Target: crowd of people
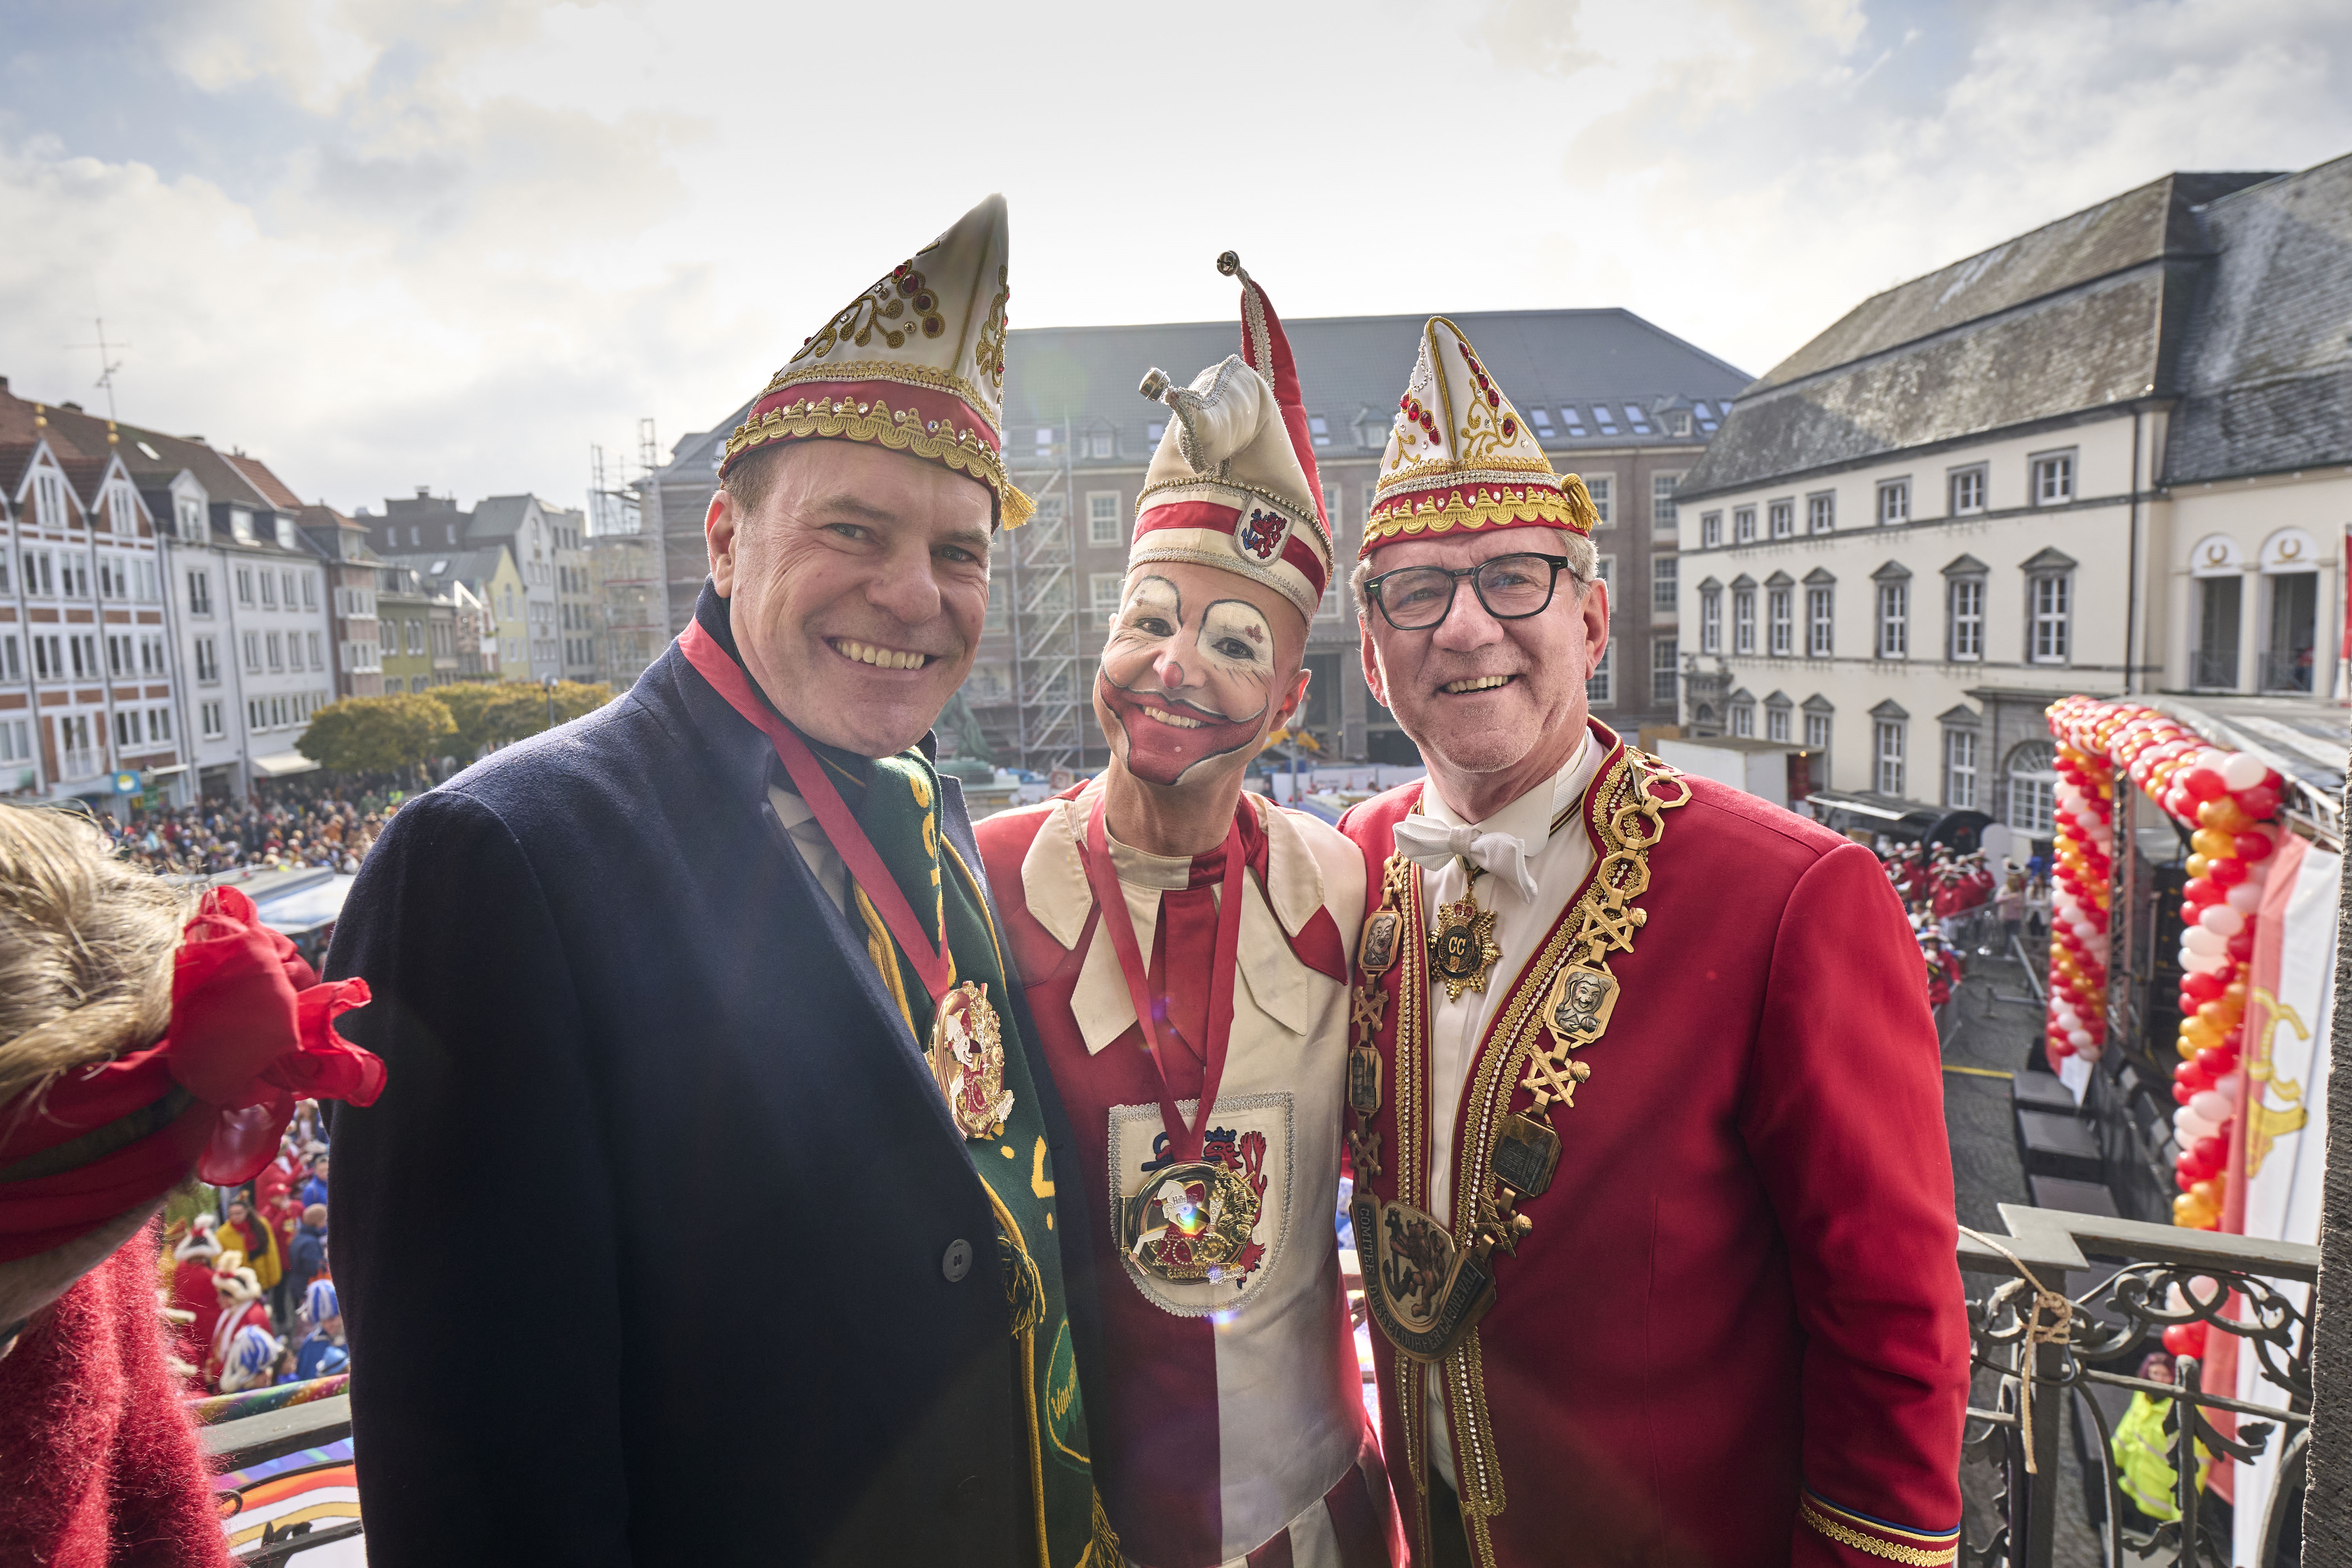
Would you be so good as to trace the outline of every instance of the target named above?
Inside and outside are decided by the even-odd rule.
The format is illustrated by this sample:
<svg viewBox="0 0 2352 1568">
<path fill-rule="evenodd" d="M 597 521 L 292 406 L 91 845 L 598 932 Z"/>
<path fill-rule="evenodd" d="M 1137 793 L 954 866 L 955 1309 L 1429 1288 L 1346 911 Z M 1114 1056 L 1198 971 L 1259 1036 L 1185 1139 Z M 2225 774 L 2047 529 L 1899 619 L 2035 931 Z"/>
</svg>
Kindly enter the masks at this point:
<svg viewBox="0 0 2352 1568">
<path fill-rule="evenodd" d="M 1940 1008 L 1960 983 L 1966 952 L 1972 944 L 1980 956 L 2006 952 L 2011 939 L 2032 935 L 2046 928 L 2049 892 L 2046 857 L 2037 854 L 2020 868 L 2005 860 L 1996 869 L 1982 850 L 1960 851 L 1945 845 L 1903 845 L 1879 849 L 1882 865 L 1905 905 L 1924 959 L 1930 1005 Z"/>
<path fill-rule="evenodd" d="M 155 809 L 133 808 L 124 820 L 100 819 L 122 855 L 134 865 L 161 874 L 211 875 L 245 869 L 272 870 L 318 867 L 354 874 L 402 795 L 398 790 L 367 791 L 351 797 L 331 784 L 309 787 L 274 785 L 268 802 L 252 798 L 240 804 L 212 796 L 190 805 Z"/>
<path fill-rule="evenodd" d="M 177 1326 L 175 1370 L 199 1393 L 222 1394 L 329 1375 L 349 1369 L 340 1303 L 330 1272 L 328 1247 L 330 1162 L 324 1124 L 315 1102 L 305 1100 L 281 1137 L 278 1154 L 253 1181 L 222 1192 L 205 1206 L 167 1226 L 159 1268 L 169 1316 Z"/>
</svg>

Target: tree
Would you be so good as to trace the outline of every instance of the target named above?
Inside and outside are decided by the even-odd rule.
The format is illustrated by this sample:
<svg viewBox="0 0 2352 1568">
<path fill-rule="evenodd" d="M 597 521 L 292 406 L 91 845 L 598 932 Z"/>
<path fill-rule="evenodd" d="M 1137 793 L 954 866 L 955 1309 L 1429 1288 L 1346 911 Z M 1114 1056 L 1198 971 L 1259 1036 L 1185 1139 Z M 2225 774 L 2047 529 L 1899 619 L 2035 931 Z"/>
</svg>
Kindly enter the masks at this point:
<svg viewBox="0 0 2352 1568">
<path fill-rule="evenodd" d="M 448 709 L 457 728 L 450 750 L 461 763 L 472 762 L 491 745 L 491 738 L 483 720 L 488 707 L 512 688 L 488 681 L 462 681 L 434 689 L 432 695 Z"/>
<path fill-rule="evenodd" d="M 503 746 L 551 729 L 551 692 L 543 685 L 511 682 L 494 688 L 495 695 L 482 706 L 478 721 L 488 744 Z M 604 687 L 564 680 L 552 689 L 552 721 L 559 724 L 592 712 L 614 699 L 615 694 Z"/>
<path fill-rule="evenodd" d="M 301 753 L 330 771 L 343 773 L 391 773 L 414 768 L 442 753 L 456 727 L 447 708 L 432 695 L 403 693 L 379 697 L 343 699 L 318 710 L 296 745 Z"/>
</svg>

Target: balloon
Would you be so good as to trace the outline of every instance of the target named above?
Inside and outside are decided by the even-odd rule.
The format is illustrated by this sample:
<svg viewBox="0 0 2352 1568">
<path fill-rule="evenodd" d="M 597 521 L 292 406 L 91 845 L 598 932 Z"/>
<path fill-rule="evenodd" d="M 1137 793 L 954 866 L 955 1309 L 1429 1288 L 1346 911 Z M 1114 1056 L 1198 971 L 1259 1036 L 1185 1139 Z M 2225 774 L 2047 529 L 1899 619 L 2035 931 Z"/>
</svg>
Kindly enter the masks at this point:
<svg viewBox="0 0 2352 1568">
<path fill-rule="evenodd" d="M 2251 916 L 2259 906 L 2262 896 L 2262 889 L 2247 884 L 2242 883 L 2229 889 L 2223 900 L 2230 908 L 2245 916 Z"/>
<path fill-rule="evenodd" d="M 2207 1089 L 2193 1098 L 2189 1108 L 2197 1118 L 2213 1124 L 2216 1128 L 2231 1114 L 2233 1108 L 2229 1099 L 2218 1089 Z"/>
<path fill-rule="evenodd" d="M 2194 1065 L 2206 1078 L 2209 1085 L 2218 1083 L 2235 1070 L 2238 1058 L 2234 1050 L 2225 1045 L 2200 1049 Z"/>
<path fill-rule="evenodd" d="M 2198 1182 L 2189 1189 L 2192 1195 L 2198 1198 L 2201 1207 L 2218 1208 L 2221 1201 L 2222 1194 L 2221 1184 L 2209 1178 Z"/>
<path fill-rule="evenodd" d="M 2225 952 L 2228 939 L 2221 934 L 2205 929 L 2200 925 L 2185 927 L 2182 936 L 2182 945 L 2190 952 L 2209 955 L 2221 953 Z M 2218 994 L 2221 988 L 2218 981 L 2213 987 L 2213 994 Z"/>
<path fill-rule="evenodd" d="M 2245 920 L 2242 912 L 2226 904 L 2212 904 L 2202 909 L 2198 917 L 2198 923 L 2207 931 L 2217 932 L 2226 938 L 2244 929 Z"/>
<path fill-rule="evenodd" d="M 2196 1099 L 2189 1104 L 2176 1110 L 2173 1122 L 2177 1138 L 2183 1143 L 2193 1143 L 2197 1139 L 2218 1134 L 2218 1123 L 2198 1113 Z M 2208 1095 L 2213 1091 L 2202 1091 Z"/>
<path fill-rule="evenodd" d="M 2077 1027 L 2068 1032 L 2067 1040 L 2078 1053 L 2087 1053 L 2093 1043 L 2091 1036 L 2087 1030 Z"/>
<path fill-rule="evenodd" d="M 2095 1043 L 2078 1048 L 2076 1054 L 2087 1064 L 2095 1064 L 2103 1056 L 2103 1047 Z"/>
<path fill-rule="evenodd" d="M 2271 834 L 2256 831 L 2242 831 L 2233 835 L 2233 854 L 2236 858 L 2251 863 L 2263 861 L 2273 852 L 2274 843 Z"/>
<path fill-rule="evenodd" d="M 2177 1088 L 2185 1088 L 2193 1095 L 2210 1089 L 2214 1081 L 2211 1073 L 2201 1059 L 2206 1053 L 2200 1051 L 2199 1058 L 2182 1060 L 2175 1068 L 2172 1075 Z"/>
<path fill-rule="evenodd" d="M 2195 879 L 2187 882 L 2181 890 L 2184 903 L 2200 908 L 2217 901 L 2224 895 L 2207 879 Z"/>
<path fill-rule="evenodd" d="M 2200 826 L 2215 827 L 2234 835 L 2253 826 L 2258 819 L 2252 817 L 2242 809 L 2235 797 L 2224 796 L 2206 803 L 2197 808 L 2196 819 Z"/>
<path fill-rule="evenodd" d="M 2242 792 L 2263 784 L 2270 771 L 2260 759 L 2250 753 L 2241 752 L 2231 755 L 2223 762 L 2220 770 L 2220 781 L 2225 789 L 2231 792 Z"/>
<path fill-rule="evenodd" d="M 2249 962 L 2252 956 L 2254 941 L 2250 921 L 2249 928 L 2228 939 L 2226 956 L 2237 963 Z"/>
<path fill-rule="evenodd" d="M 2189 769 L 2183 777 L 2182 786 L 2187 793 L 2199 801 L 2207 800 L 2226 793 L 2228 787 L 2221 773 L 2206 765 L 2199 765 Z"/>
<path fill-rule="evenodd" d="M 2182 967 L 2192 972 L 2210 975 L 2219 975 L 2228 969 L 2231 962 L 2226 954 L 2207 954 L 2190 951 L 2182 958 Z"/>
<path fill-rule="evenodd" d="M 2192 853 L 2185 861 L 2185 869 L 2188 877 L 2192 879 L 2209 877 L 2212 862 L 2202 853 Z"/>
<path fill-rule="evenodd" d="M 2210 858 L 2229 854 L 2232 842 L 2232 836 L 2210 827 L 2200 827 L 2191 835 L 2190 845 L 2195 853 Z"/>
<path fill-rule="evenodd" d="M 2200 1140 L 2194 1147 L 2199 1158 L 2209 1165 L 2219 1168 L 2227 1156 L 2227 1144 L 2222 1139 L 2215 1138 Z"/>
<path fill-rule="evenodd" d="M 2265 785 L 2258 785 L 2235 795 L 2234 798 L 2240 809 L 2248 819 L 2254 822 L 2266 821 L 2276 815 L 2280 802 L 2279 791 Z"/>
<path fill-rule="evenodd" d="M 2216 998 L 2221 994 L 2224 989 L 2223 984 L 2218 977 L 2201 974 L 2192 974 L 2183 979 L 2180 989 L 2185 995 L 2192 996 L 2200 1003 Z M 2198 928 L 2198 934 L 2210 935 L 2201 931 L 2201 928 Z"/>
<path fill-rule="evenodd" d="M 2245 862 L 2226 854 L 2208 859 L 2204 874 L 2214 885 L 2226 890 L 2233 889 L 2246 882 L 2250 873 Z"/>
<path fill-rule="evenodd" d="M 2206 1338 L 2206 1325 L 2200 1322 L 2172 1325 L 2165 1330 L 2162 1338 L 2164 1348 L 2175 1356 L 2201 1356 Z"/>
</svg>

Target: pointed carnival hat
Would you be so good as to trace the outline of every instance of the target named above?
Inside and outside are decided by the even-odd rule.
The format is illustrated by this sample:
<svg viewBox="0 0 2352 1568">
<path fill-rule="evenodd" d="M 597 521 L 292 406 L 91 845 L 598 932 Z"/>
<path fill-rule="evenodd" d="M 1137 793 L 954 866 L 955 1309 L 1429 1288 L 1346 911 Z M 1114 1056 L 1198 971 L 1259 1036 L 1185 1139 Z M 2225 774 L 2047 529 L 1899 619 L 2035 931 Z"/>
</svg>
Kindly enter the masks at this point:
<svg viewBox="0 0 2352 1568">
<path fill-rule="evenodd" d="M 1557 529 L 1589 537 L 1599 515 L 1580 477 L 1556 474 L 1537 441 L 1457 326 L 1439 316 L 1427 321 L 1414 370 L 1384 448 L 1372 506 L 1364 529 L 1363 552 L 1402 540 L 1444 533 L 1527 527 Z"/>
<path fill-rule="evenodd" d="M 1174 413 L 1146 471 L 1129 565 L 1160 560 L 1217 566 L 1276 588 L 1311 620 L 1331 574 L 1332 546 L 1295 363 L 1280 320 L 1265 294 L 1229 250 L 1218 258 L 1218 270 L 1242 281 L 1243 353 L 1201 372 L 1188 386 L 1179 387 L 1157 367 L 1143 379 L 1143 395 L 1166 404 Z"/>
<path fill-rule="evenodd" d="M 1008 299 L 1008 222 L 1005 200 L 992 194 L 928 246 L 897 267 L 830 319 L 767 384 L 745 421 L 727 439 L 722 477 L 747 455 L 770 443 L 818 438 L 867 442 L 906 452 L 971 477 L 991 490 L 999 523 L 1013 528 L 1027 520 L 1033 503 L 1008 481 L 1001 457 L 1003 392 Z"/>
</svg>

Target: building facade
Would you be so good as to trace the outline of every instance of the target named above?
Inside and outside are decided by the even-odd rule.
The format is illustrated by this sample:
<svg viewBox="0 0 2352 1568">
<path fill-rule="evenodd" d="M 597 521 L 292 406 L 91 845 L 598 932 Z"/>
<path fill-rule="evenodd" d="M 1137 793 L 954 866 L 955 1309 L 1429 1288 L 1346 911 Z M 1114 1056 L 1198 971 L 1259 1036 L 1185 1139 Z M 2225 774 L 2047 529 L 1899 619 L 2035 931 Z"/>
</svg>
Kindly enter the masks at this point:
<svg viewBox="0 0 2352 1568">
<path fill-rule="evenodd" d="M 1748 388 L 1677 496 L 1685 533 L 1678 608 L 1685 649 L 1685 721 L 1691 729 L 1811 747 L 1815 784 L 1890 803 L 1983 811 L 2032 835 L 2048 834 L 2055 773 L 2042 710 L 2063 694 L 2206 690 L 2325 701 L 2335 685 L 2345 526 L 2352 518 L 2352 425 L 2344 332 L 2311 330 L 2352 312 L 2352 159 L 2292 176 L 2176 174 L 1871 299 Z"/>
<path fill-rule="evenodd" d="M 384 690 L 381 669 L 381 632 L 375 604 L 379 559 L 369 546 L 366 527 L 323 504 L 305 507 L 297 516 L 303 537 L 325 563 L 330 605 L 330 641 L 334 651 L 337 698 L 377 696 Z"/>
<path fill-rule="evenodd" d="M 48 406 L 16 399 L 0 379 L 0 795 L 28 802 L 81 799 L 105 810 L 133 795 L 155 803 L 185 798 L 184 725 L 164 605 L 164 563 L 157 521 L 121 452 L 121 430 L 70 405 Z"/>
</svg>

